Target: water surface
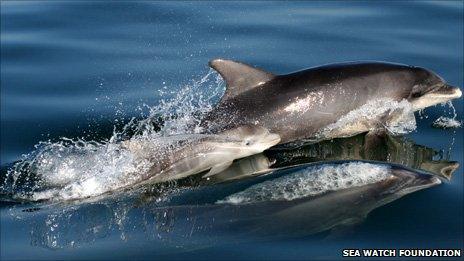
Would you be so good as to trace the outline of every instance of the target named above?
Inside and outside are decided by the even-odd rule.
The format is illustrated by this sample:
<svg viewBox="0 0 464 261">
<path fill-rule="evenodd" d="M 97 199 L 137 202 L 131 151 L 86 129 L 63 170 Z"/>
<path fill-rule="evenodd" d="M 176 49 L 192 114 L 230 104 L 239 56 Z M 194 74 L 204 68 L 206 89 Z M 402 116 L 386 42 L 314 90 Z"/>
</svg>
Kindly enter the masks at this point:
<svg viewBox="0 0 464 261">
<path fill-rule="evenodd" d="M 174 97 L 187 85 L 200 81 L 209 72 L 207 61 L 219 57 L 239 60 L 276 73 L 286 73 L 326 63 L 357 60 L 381 60 L 421 66 L 435 71 L 453 85 L 463 87 L 463 3 L 450 1 L 338 2 L 182 2 L 119 2 L 110 4 L 102 2 L 9 2 L 1 2 L 1 155 L 2 172 L 22 155 L 33 151 L 36 143 L 50 139 L 54 142 L 61 137 L 103 140 L 110 138 L 114 129 L 132 117 L 145 118 L 149 107 Z M 313 257 L 324 259 L 340 258 L 342 248 L 463 248 L 463 178 L 461 165 L 450 181 L 433 188 L 417 192 L 375 209 L 363 222 L 340 232 L 328 231 L 310 235 L 267 236 L 256 238 L 243 235 L 230 241 L 228 230 L 214 230 L 205 238 L 192 232 L 193 237 L 168 237 L 175 234 L 167 223 L 172 221 L 167 212 L 148 213 L 156 194 L 135 199 L 123 194 L 107 200 L 44 207 L 35 203 L 20 205 L 1 203 L 1 259 L 74 258 L 110 259 L 133 258 L 196 258 L 223 259 L 227 258 L 298 259 Z M 417 129 L 407 137 L 414 144 L 432 149 L 435 157 L 463 163 L 463 128 L 442 130 L 430 126 L 439 116 L 453 116 L 452 108 L 445 106 L 435 106 L 418 115 Z M 214 75 L 206 82 L 195 87 L 216 99 L 220 97 L 223 85 L 216 85 Z M 459 120 L 463 112 L 463 98 L 453 102 Z M 180 218 L 189 216 L 181 211 Z M 196 244 L 187 247 L 189 240 Z M 190 219 L 181 224 L 192 224 Z"/>
</svg>

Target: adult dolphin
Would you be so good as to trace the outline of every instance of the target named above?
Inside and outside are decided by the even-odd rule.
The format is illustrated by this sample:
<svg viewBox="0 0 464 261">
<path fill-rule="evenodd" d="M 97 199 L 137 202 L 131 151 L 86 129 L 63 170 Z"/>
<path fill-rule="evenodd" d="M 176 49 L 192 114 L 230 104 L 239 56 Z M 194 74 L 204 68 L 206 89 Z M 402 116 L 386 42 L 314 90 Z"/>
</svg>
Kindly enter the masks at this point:
<svg viewBox="0 0 464 261">
<path fill-rule="evenodd" d="M 411 193 L 439 185 L 441 181 L 436 177 L 399 166 L 382 163 L 360 167 L 357 176 L 346 176 L 354 181 L 365 175 L 377 177 L 381 174 L 382 178 L 364 184 L 310 196 L 300 190 L 305 188 L 299 185 L 302 181 L 307 183 L 310 176 L 318 173 L 310 171 L 326 167 L 334 167 L 339 168 L 346 164 L 359 164 L 359 162 L 348 161 L 341 163 L 327 163 L 298 167 L 287 173 L 266 176 L 261 179 L 241 182 L 231 182 L 214 186 L 201 186 L 185 190 L 177 190 L 161 202 L 158 194 L 150 195 L 150 191 L 140 194 L 136 192 L 132 194 L 116 194 L 101 201 L 70 205 L 45 205 L 31 216 L 30 210 L 20 206 L 11 210 L 13 215 L 8 215 L 13 225 L 4 228 L 12 230 L 20 225 L 30 227 L 31 241 L 38 246 L 54 249 L 73 248 L 90 244 L 119 240 L 120 235 L 130 245 L 130 241 L 143 242 L 148 247 L 152 247 L 157 254 L 167 250 L 166 244 L 174 246 L 167 251 L 183 251 L 220 245 L 227 243 L 245 243 L 256 240 L 308 236 L 324 232 L 335 231 L 341 228 L 362 222 L 371 211 Z M 248 192 L 246 199 L 252 199 L 253 202 L 238 204 L 217 201 L 251 189 L 258 194 Z M 272 198 L 287 193 L 300 196 L 291 200 Z M 338 180 L 322 179 L 321 184 L 330 185 Z M 300 172 L 309 171 L 304 180 L 299 179 Z M 273 190 L 253 190 L 253 186 L 259 186 Z M 380 167 L 383 173 L 378 172 Z"/>
<path fill-rule="evenodd" d="M 409 117 L 415 117 L 411 112 L 461 97 L 461 90 L 446 83 L 441 77 L 429 70 L 418 67 L 386 62 L 353 62 L 324 65 L 284 75 L 275 75 L 239 62 L 229 60 L 217 59 L 210 61 L 209 65 L 223 77 L 227 86 L 225 93 L 218 105 L 206 116 L 201 125 L 209 131 L 218 131 L 249 123 L 263 126 L 280 135 L 282 143 L 305 139 L 320 140 L 351 136 L 385 126 L 396 117 L 404 115 L 404 110 L 409 110 Z M 399 106 L 400 102 L 408 108 Z M 352 112 L 360 109 L 358 113 Z"/>
</svg>

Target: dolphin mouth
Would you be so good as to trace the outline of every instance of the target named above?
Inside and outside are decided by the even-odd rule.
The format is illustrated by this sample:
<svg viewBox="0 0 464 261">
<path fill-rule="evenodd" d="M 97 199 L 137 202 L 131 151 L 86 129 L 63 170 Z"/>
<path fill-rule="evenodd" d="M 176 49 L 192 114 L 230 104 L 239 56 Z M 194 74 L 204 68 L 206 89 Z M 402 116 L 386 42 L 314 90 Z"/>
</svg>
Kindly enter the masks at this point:
<svg viewBox="0 0 464 261">
<path fill-rule="evenodd" d="M 420 190 L 426 188 L 432 187 L 438 185 L 442 183 L 442 181 L 439 177 L 433 176 L 430 177 L 421 179 L 417 182 L 416 182 L 415 186 L 411 187 L 414 191 Z"/>
<path fill-rule="evenodd" d="M 423 109 L 427 107 L 434 106 L 438 104 L 445 103 L 451 100 L 456 99 L 462 97 L 462 91 L 457 87 L 447 84 L 442 85 L 432 89 L 420 97 L 412 101 L 411 102 L 415 111 Z"/>
<path fill-rule="evenodd" d="M 431 176 L 427 177 L 419 177 L 411 184 L 407 187 L 398 192 L 398 194 L 403 195 L 409 194 L 414 192 L 428 188 L 439 185 L 442 183 L 441 179 L 435 176 Z"/>
<path fill-rule="evenodd" d="M 437 88 L 436 88 L 431 92 L 430 92 L 425 95 L 431 96 L 437 98 L 443 98 L 454 99 L 459 98 L 462 96 L 462 92 L 459 88 L 448 84 L 445 84 L 441 86 Z"/>
<path fill-rule="evenodd" d="M 401 195 L 405 195 L 420 190 L 438 185 L 442 183 L 441 179 L 435 175 L 422 173 L 420 172 L 412 171 L 404 169 L 400 169 L 394 168 L 392 176 L 404 181 L 403 182 L 402 185 L 395 188 L 395 192 Z"/>
</svg>

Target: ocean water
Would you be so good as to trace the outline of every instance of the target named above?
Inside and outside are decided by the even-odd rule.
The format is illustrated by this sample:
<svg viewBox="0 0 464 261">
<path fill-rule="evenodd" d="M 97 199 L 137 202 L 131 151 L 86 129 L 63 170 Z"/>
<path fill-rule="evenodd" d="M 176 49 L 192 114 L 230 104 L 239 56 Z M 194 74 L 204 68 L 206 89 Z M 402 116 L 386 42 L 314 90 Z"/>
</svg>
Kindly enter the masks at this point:
<svg viewBox="0 0 464 261">
<path fill-rule="evenodd" d="M 275 73 L 286 73 L 327 63 L 360 60 L 381 60 L 421 66 L 433 70 L 453 85 L 463 87 L 464 58 L 463 54 L 464 6 L 461 1 L 399 1 L 370 3 L 366 1 L 288 2 L 115 2 L 43 2 L 1 1 L 1 135 L 0 154 L 2 182 L 15 162 L 21 159 L 23 154 L 45 151 L 43 155 L 58 156 L 47 144 L 59 149 L 61 144 L 76 144 L 79 138 L 85 141 L 60 159 L 75 155 L 86 156 L 89 151 L 100 151 L 100 157 L 78 157 L 90 170 L 107 175 L 118 171 L 124 163 L 98 145 L 87 141 L 104 143 L 117 135 L 130 119 L 146 120 L 139 131 L 150 134 L 154 131 L 146 128 L 160 115 L 173 117 L 162 131 L 172 134 L 185 131 L 192 113 L 209 109 L 222 95 L 224 84 L 206 65 L 212 58 L 226 58 L 242 61 Z M 260 205 L 255 208 L 214 204 L 269 181 L 258 178 L 219 185 L 196 184 L 194 189 L 184 184 L 161 186 L 147 192 L 125 191 L 102 197 L 70 202 L 12 202 L 10 195 L 3 195 L 0 204 L 0 259 L 95 259 L 150 258 L 229 259 L 233 258 L 264 259 L 339 259 L 345 248 L 464 248 L 463 232 L 463 129 L 458 127 L 443 129 L 432 126 L 441 116 L 463 121 L 463 98 L 450 105 L 439 105 L 416 114 L 417 128 L 403 138 L 393 137 L 381 143 L 370 158 L 356 151 L 363 136 L 315 145 L 288 152 L 268 151 L 262 156 L 244 160 L 236 169 L 267 167 L 273 159 L 280 167 L 317 161 L 356 159 L 396 162 L 415 169 L 436 170 L 431 164 L 439 160 L 460 163 L 450 180 L 432 188 L 422 190 L 384 204 L 375 203 L 364 208 L 353 208 L 324 222 L 314 218 L 290 226 L 281 214 L 287 203 Z M 357 185 L 380 167 L 367 167 L 361 164 L 349 170 L 354 178 L 345 182 Z M 307 212 L 333 213 L 331 209 L 314 208 L 306 207 Z M 291 175 L 291 169 L 272 175 Z M 334 162 L 332 167 L 340 169 L 342 163 Z M 329 189 L 340 185 L 324 183 Z"/>
</svg>

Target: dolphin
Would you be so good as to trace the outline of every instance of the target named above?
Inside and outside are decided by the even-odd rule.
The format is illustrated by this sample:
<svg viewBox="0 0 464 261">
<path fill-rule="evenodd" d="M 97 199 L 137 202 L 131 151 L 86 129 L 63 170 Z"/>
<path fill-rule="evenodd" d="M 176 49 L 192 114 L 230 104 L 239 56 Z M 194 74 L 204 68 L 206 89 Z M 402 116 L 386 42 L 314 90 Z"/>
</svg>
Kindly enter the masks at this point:
<svg viewBox="0 0 464 261">
<path fill-rule="evenodd" d="M 39 176 L 36 172 L 27 172 L 30 186 L 25 191 L 20 187 L 11 189 L 11 198 L 15 200 L 46 201 L 50 200 L 54 201 L 79 200 L 89 198 L 93 200 L 110 195 L 118 191 L 122 192 L 128 189 L 145 189 L 154 187 L 149 185 L 185 178 L 191 175 L 198 174 L 210 170 L 203 176 L 208 177 L 220 172 L 232 164 L 233 160 L 260 153 L 266 149 L 277 144 L 280 140 L 279 135 L 270 132 L 264 127 L 252 125 L 245 125 L 215 134 L 193 134 L 162 136 L 135 136 L 128 140 L 112 144 L 115 154 L 110 156 L 122 158 L 129 163 L 119 165 L 121 169 L 115 171 L 90 173 L 90 175 L 78 175 L 72 179 L 66 180 L 58 183 L 48 177 Z M 75 154 L 71 154 L 74 160 L 87 160 Z M 175 184 L 159 184 L 162 186 Z M 55 172 L 50 172 L 50 175 L 55 175 Z M 65 164 L 70 161 L 64 161 Z"/>
<path fill-rule="evenodd" d="M 397 125 L 405 118 L 404 113 L 409 111 L 408 115 L 414 117 L 412 112 L 461 97 L 461 90 L 448 84 L 439 76 L 433 72 L 424 68 L 393 63 L 371 61 L 361 62 L 350 62 L 324 65 L 288 74 L 278 75 L 235 61 L 220 59 L 209 61 L 209 65 L 219 73 L 226 82 L 226 91 L 217 106 L 204 117 L 201 126 L 211 133 L 245 124 L 254 124 L 263 126 L 280 135 L 282 143 L 305 139 L 317 141 L 339 137 L 347 137 L 377 129 L 383 129 L 390 124 Z M 406 121 L 415 120 L 410 118 Z"/>
<path fill-rule="evenodd" d="M 346 226 L 362 222 L 371 211 L 413 192 L 439 185 L 441 180 L 433 176 L 395 165 L 380 163 L 378 166 L 387 168 L 384 178 L 372 183 L 350 187 L 314 196 L 302 196 L 291 200 L 273 200 L 263 197 L 256 201 L 244 204 L 214 203 L 236 192 L 246 191 L 255 181 L 240 185 L 236 182 L 206 187 L 200 187 L 176 193 L 177 200 L 170 200 L 164 206 L 157 195 L 137 205 L 138 195 L 125 195 L 95 202 L 69 206 L 59 205 L 44 206 L 32 215 L 21 207 L 11 210 L 16 216 L 21 216 L 11 221 L 16 223 L 25 222 L 30 228 L 31 241 L 38 246 L 54 249 L 59 248 L 72 248 L 124 238 L 126 245 L 130 245 L 130 241 L 144 242 L 157 251 L 166 251 L 162 244 L 154 244 L 153 242 L 176 245 L 175 251 L 209 246 L 258 238 L 273 239 L 280 237 L 288 237 L 312 235 L 324 231 L 333 231 Z M 271 181 L 278 185 L 279 177 L 259 181 L 258 185 Z M 299 182 L 296 178 L 292 179 L 293 171 L 285 175 L 290 181 Z M 372 169 L 366 168 L 361 171 L 367 175 Z M 337 163 L 330 163 L 335 167 L 341 165 Z M 27 222 L 29 216 L 35 222 Z M 29 240 L 23 244 L 30 244 Z"/>
<path fill-rule="evenodd" d="M 436 186 L 442 183 L 440 179 L 433 175 L 423 173 L 397 165 L 385 164 L 389 169 L 387 178 L 377 182 L 357 187 L 352 187 L 333 192 L 326 195 L 317 197 L 312 200 L 302 200 L 293 206 L 284 209 L 275 213 L 264 221 L 260 219 L 260 232 L 267 235 L 272 235 L 276 230 L 274 225 L 278 220 L 285 219 L 288 221 L 278 227 L 279 231 L 288 229 L 294 232 L 292 236 L 303 236 L 350 225 L 361 223 L 368 215 L 373 210 L 390 203 L 408 194 L 428 188 Z M 302 227 L 306 228 L 303 230 L 298 230 Z"/>
<path fill-rule="evenodd" d="M 153 163 L 150 169 L 140 177 L 143 181 L 140 185 L 147 183 L 156 183 L 180 179 L 209 170 L 203 177 L 208 177 L 220 172 L 230 166 L 234 160 L 263 152 L 266 149 L 279 143 L 280 139 L 279 135 L 271 133 L 264 127 L 251 125 L 244 125 L 212 135 L 193 134 L 189 135 L 177 135 L 145 140 L 132 139 L 124 142 L 123 147 L 131 152 L 140 160 Z"/>
</svg>

